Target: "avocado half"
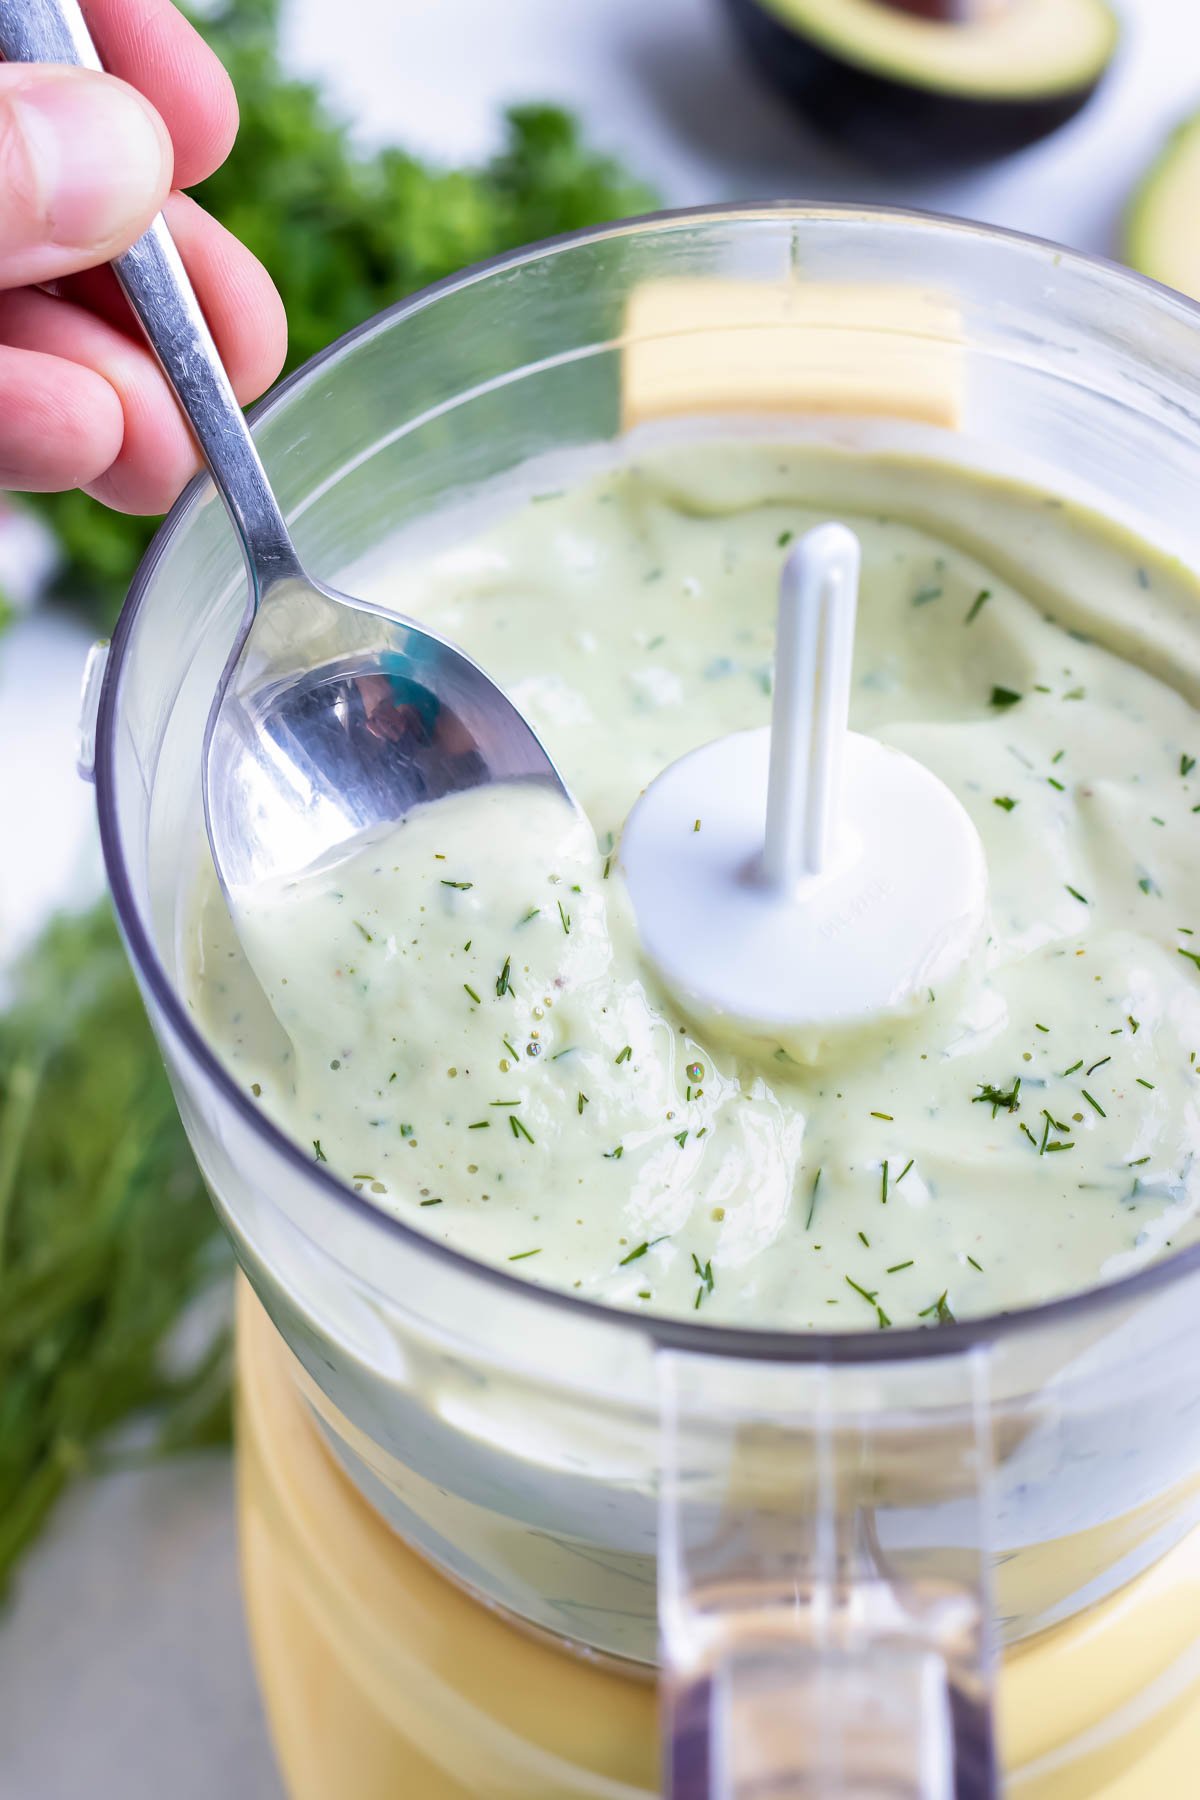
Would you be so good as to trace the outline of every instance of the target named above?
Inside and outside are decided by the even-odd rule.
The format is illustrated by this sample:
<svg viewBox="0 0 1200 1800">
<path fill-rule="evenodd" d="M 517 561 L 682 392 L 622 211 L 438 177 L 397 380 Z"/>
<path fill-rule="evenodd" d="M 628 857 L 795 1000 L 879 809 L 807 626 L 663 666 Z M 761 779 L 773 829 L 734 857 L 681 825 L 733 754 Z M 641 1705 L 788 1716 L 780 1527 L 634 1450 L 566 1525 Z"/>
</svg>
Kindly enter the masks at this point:
<svg viewBox="0 0 1200 1800">
<path fill-rule="evenodd" d="M 767 78 L 824 134 L 889 168 L 913 171 L 982 162 L 1029 145 L 1070 120 L 1091 98 L 1112 60 L 1119 38 L 1119 24 L 1106 0 L 999 0 L 971 5 L 961 0 L 724 0 L 751 56 Z"/>
<path fill-rule="evenodd" d="M 1200 301 L 1200 113 L 1179 124 L 1134 193 L 1126 214 L 1123 246 L 1125 260 L 1137 270 Z"/>
</svg>

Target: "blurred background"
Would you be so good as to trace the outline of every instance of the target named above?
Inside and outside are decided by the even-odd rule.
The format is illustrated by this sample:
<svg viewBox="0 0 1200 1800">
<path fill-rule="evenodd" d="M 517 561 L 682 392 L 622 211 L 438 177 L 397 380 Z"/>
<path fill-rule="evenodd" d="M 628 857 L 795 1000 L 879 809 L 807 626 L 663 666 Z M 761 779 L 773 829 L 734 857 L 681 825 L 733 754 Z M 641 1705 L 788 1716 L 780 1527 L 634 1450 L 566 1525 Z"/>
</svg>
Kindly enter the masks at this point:
<svg viewBox="0 0 1200 1800">
<path fill-rule="evenodd" d="M 230 1277 L 104 904 L 88 789 L 74 771 L 79 679 L 89 642 L 109 629 L 153 524 L 110 517 L 77 495 L 28 506 L 0 495 L 0 1794 L 3 1800 L 269 1798 L 280 1796 L 244 1641 L 237 1581 L 228 1439 L 227 1298 Z M 908 67 L 864 87 L 828 48 L 842 0 L 407 0 L 228 0 L 195 13 L 235 76 L 244 128 L 232 161 L 198 195 L 267 262 L 285 295 L 293 335 L 289 367 L 404 292 L 514 244 L 650 207 L 778 196 L 891 202 L 972 216 L 1127 260 L 1187 287 L 1199 247 L 1200 151 L 1185 130 L 1162 160 L 1169 133 L 1200 107 L 1194 0 L 1117 0 L 1121 37 L 1111 69 L 1085 41 L 1054 105 L 1013 103 L 1000 123 L 953 79 L 934 96 Z M 1091 0 L 1019 0 L 1019 4 L 1085 21 Z M 908 12 L 954 13 L 954 0 L 891 0 Z M 813 59 L 811 20 L 821 23 L 822 53 Z"/>
</svg>

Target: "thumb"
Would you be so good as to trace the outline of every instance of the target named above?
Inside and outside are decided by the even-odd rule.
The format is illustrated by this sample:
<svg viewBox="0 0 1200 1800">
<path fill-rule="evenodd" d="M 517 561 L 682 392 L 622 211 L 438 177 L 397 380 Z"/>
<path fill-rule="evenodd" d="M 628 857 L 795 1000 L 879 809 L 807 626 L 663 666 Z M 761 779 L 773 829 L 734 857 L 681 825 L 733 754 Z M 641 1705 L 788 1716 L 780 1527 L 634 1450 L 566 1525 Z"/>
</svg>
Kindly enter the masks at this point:
<svg viewBox="0 0 1200 1800">
<path fill-rule="evenodd" d="M 113 77 L 82 69 L 45 65 L 0 64 L 0 289 L 46 282 L 106 261 L 129 246 L 148 225 L 169 191 L 173 165 L 171 142 L 159 115 L 137 91 Z"/>
</svg>

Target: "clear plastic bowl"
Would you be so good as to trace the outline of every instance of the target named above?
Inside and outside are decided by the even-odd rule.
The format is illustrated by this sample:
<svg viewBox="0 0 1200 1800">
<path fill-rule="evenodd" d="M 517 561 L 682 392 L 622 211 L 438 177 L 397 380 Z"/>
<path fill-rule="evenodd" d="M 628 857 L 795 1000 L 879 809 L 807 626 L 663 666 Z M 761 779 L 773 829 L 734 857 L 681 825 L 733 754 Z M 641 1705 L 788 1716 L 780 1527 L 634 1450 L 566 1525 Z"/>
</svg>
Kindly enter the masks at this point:
<svg viewBox="0 0 1200 1800">
<path fill-rule="evenodd" d="M 753 1709 L 808 1685 L 828 1720 L 860 1716 L 863 1692 L 900 1697 L 873 1734 L 905 1766 L 932 1741 L 962 1759 L 987 1758 L 990 1648 L 1070 1617 L 1142 1571 L 1196 1523 L 1200 1440 L 1200 1246 L 1107 1287 L 1018 1314 L 943 1327 L 827 1336 L 721 1328 L 613 1312 L 480 1265 L 374 1210 L 274 1129 L 204 1043 L 187 1004 L 182 945 L 201 846 L 200 747 L 206 710 L 244 599 L 240 554 L 210 484 L 198 479 L 178 503 L 141 568 L 112 644 L 100 699 L 96 775 L 105 858 L 123 929 L 194 1147 L 245 1271 L 298 1361 L 329 1442 L 369 1499 L 414 1547 L 471 1591 L 582 1651 L 668 1666 L 678 1768 L 719 1692 L 745 1742 Z M 403 527 L 515 482 L 526 462 L 598 445 L 623 455 L 622 372 L 631 349 L 630 298 L 660 278 L 910 285 L 958 314 L 941 348 L 958 361 L 966 407 L 956 430 L 927 420 L 910 428 L 927 452 L 1027 473 L 1094 502 L 1193 564 L 1200 546 L 1200 310 L 1122 269 L 986 228 L 891 211 L 779 204 L 658 216 L 523 251 L 440 284 L 369 322 L 289 379 L 257 413 L 256 436 L 307 564 L 335 581 Z M 899 361 L 929 352 L 898 319 L 880 327 Z M 796 420 L 797 430 L 845 443 L 846 419 Z"/>
</svg>

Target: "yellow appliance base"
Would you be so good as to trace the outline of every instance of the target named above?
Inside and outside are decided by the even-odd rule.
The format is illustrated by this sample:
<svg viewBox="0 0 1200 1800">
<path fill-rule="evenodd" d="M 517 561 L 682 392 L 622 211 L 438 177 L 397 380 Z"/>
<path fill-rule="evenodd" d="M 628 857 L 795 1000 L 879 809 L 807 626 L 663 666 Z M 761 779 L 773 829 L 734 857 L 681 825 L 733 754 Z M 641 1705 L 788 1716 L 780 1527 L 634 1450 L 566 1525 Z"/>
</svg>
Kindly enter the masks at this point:
<svg viewBox="0 0 1200 1800">
<path fill-rule="evenodd" d="M 361 1497 L 325 1446 L 297 1389 L 289 1352 L 244 1283 L 239 1300 L 239 1500 L 244 1593 L 258 1673 L 290 1800 L 648 1800 L 658 1793 L 655 1694 L 652 1682 L 584 1659 L 537 1638 L 449 1583 L 408 1549 Z M 1200 1790 L 1200 1537 L 1199 1532 L 1103 1605 L 1007 1655 L 1000 1678 L 1000 1729 L 1007 1792 L 1024 1800 L 1191 1800 Z"/>
</svg>

